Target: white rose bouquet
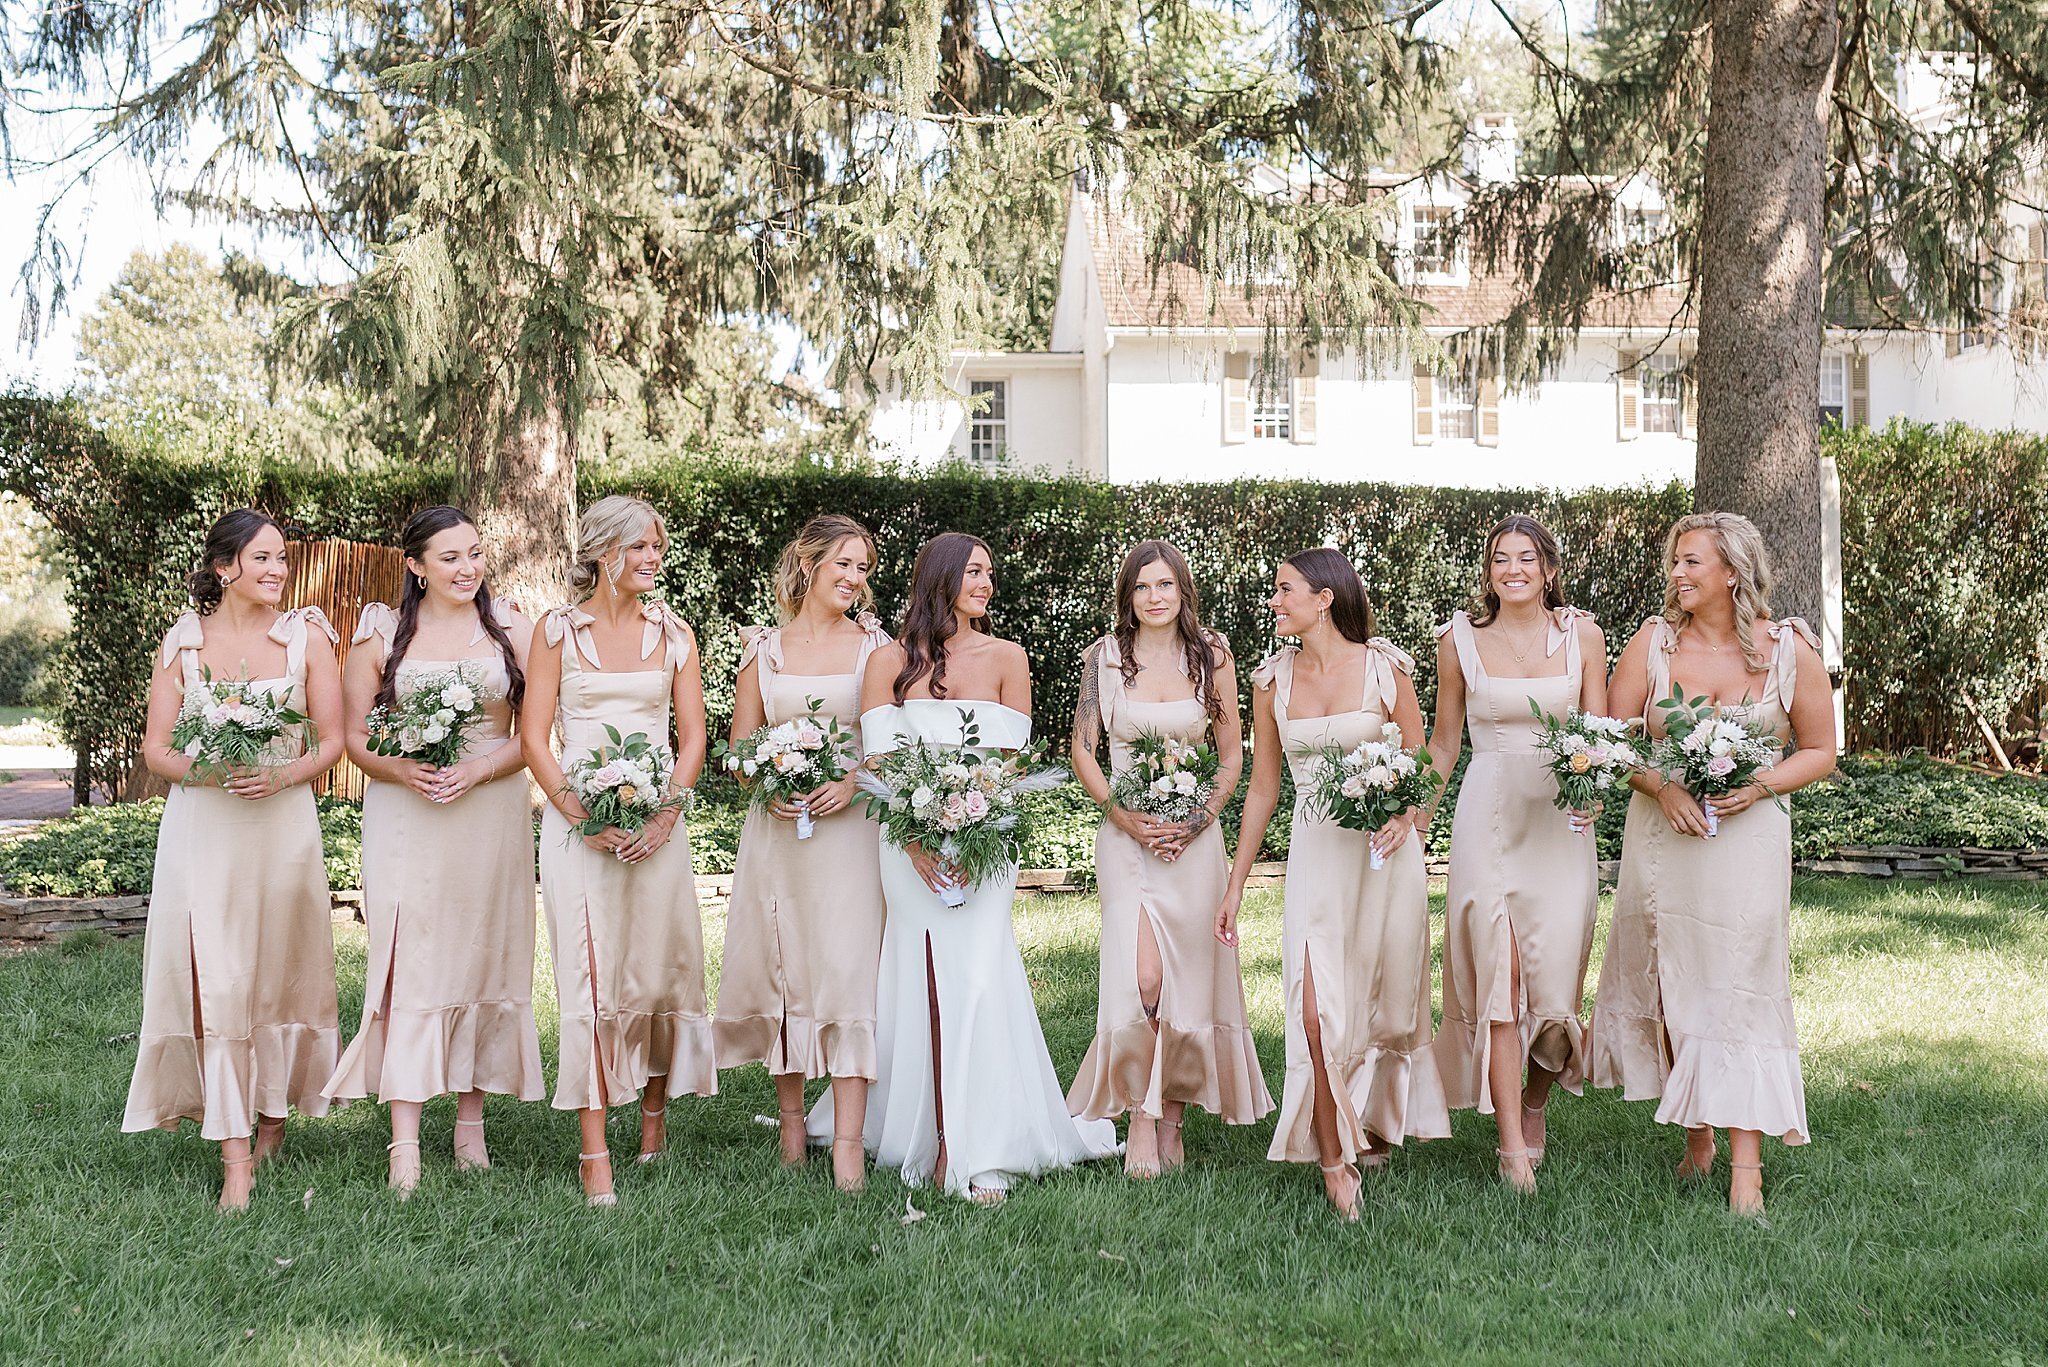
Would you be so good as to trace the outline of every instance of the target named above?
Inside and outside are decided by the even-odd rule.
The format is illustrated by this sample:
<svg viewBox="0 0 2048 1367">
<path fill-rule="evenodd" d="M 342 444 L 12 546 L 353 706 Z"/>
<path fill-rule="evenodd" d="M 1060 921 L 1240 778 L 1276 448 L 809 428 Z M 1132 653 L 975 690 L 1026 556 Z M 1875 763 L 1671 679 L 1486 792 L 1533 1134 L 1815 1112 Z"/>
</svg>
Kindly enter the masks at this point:
<svg viewBox="0 0 2048 1367">
<path fill-rule="evenodd" d="M 1390 722 L 1383 727 L 1381 738 L 1348 749 L 1333 744 L 1311 752 L 1315 762 L 1306 790 L 1308 815 L 1332 820 L 1345 829 L 1374 833 L 1407 810 L 1426 806 L 1443 780 L 1434 770 L 1427 748 L 1403 749 L 1400 727 Z M 1371 868 L 1384 868 L 1384 861 L 1376 850 L 1370 856 Z"/>
<path fill-rule="evenodd" d="M 463 663 L 453 669 L 410 674 L 397 706 L 378 705 L 367 715 L 368 749 L 379 756 L 410 759 L 435 768 L 449 768 L 461 760 L 469 733 L 486 718 L 485 705 L 500 696 L 480 683 L 480 672 Z"/>
<path fill-rule="evenodd" d="M 1718 819 L 1707 800 L 1759 781 L 1759 776 L 1773 767 L 1781 756 L 1782 744 L 1774 733 L 1721 716 L 1703 695 L 1689 699 L 1675 684 L 1670 697 L 1656 704 L 1665 716 L 1667 736 L 1652 743 L 1648 762 L 1669 781 L 1681 784 L 1701 802 L 1710 838 L 1718 834 Z M 1783 799 L 1772 795 L 1782 808 Z"/>
<path fill-rule="evenodd" d="M 308 716 L 283 704 L 275 694 L 242 677 L 221 682 L 202 666 L 202 681 L 186 690 L 172 733 L 172 746 L 194 760 L 185 779 L 188 784 L 226 778 L 235 772 L 265 767 L 297 757 L 280 753 L 280 743 L 292 727 L 303 727 L 306 747 L 317 745 L 317 729 Z"/>
<path fill-rule="evenodd" d="M 823 784 L 843 780 L 858 762 L 858 745 L 851 731 L 835 717 L 819 717 L 822 699 L 805 699 L 809 715 L 776 725 L 763 726 L 735 743 L 719 742 L 712 756 L 748 786 L 753 804 L 764 807 L 778 798 L 797 804 L 796 837 L 808 840 L 814 833 L 813 821 L 801 800 Z"/>
<path fill-rule="evenodd" d="M 1069 777 L 1064 769 L 1044 766 L 1044 745 L 1034 744 L 1012 753 L 974 754 L 977 733 L 970 710 L 962 709 L 965 748 L 933 746 L 921 741 L 874 756 L 858 777 L 865 814 L 880 824 L 885 839 L 899 848 L 920 846 L 949 866 L 957 880 L 939 893 L 942 904 L 957 908 L 965 903 L 967 891 L 1015 864 L 1028 830 L 1023 797 L 1057 787 Z"/>
<path fill-rule="evenodd" d="M 609 744 L 599 746 L 569 766 L 565 775 L 569 787 L 590 814 L 588 820 L 573 824 L 573 834 L 591 836 L 610 826 L 637 833 L 659 811 L 674 809 L 686 815 L 695 793 L 688 788 L 671 794 L 667 790 L 675 759 L 667 745 L 652 743 L 643 731 L 624 736 L 614 727 L 605 726 Z"/>
<path fill-rule="evenodd" d="M 1563 812 L 1590 811 L 1603 802 L 1608 791 L 1625 784 L 1629 775 L 1643 763 L 1632 736 L 1633 722 L 1572 709 L 1563 721 L 1546 712 L 1531 697 L 1530 708 L 1544 729 L 1537 743 L 1557 786 L 1552 803 Z"/>
<path fill-rule="evenodd" d="M 1112 785 L 1111 800 L 1128 811 L 1184 824 L 1204 808 L 1214 793 L 1221 762 L 1216 750 L 1206 742 L 1194 743 L 1146 730 L 1132 740 L 1132 761 Z"/>
</svg>

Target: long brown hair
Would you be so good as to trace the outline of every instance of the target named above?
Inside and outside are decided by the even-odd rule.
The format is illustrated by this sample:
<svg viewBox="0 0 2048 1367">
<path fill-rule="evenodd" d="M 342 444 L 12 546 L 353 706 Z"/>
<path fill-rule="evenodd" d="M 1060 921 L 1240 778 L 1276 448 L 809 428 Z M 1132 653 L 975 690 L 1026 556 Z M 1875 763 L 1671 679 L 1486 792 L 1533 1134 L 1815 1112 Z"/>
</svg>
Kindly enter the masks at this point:
<svg viewBox="0 0 2048 1367">
<path fill-rule="evenodd" d="M 1566 606 L 1559 582 L 1562 566 L 1561 551 L 1557 539 L 1542 523 L 1525 514 L 1511 514 L 1499 521 L 1488 534 L 1480 562 L 1475 598 L 1479 610 L 1471 616 L 1474 627 L 1483 627 L 1496 619 L 1500 609 L 1500 601 L 1492 582 L 1491 560 L 1501 540 L 1512 534 L 1523 534 L 1533 543 L 1542 564 L 1544 576 L 1543 607 L 1548 611 Z"/>
<path fill-rule="evenodd" d="M 921 546 L 913 564 L 909 596 L 898 640 L 905 652 L 905 662 L 892 687 L 896 703 L 906 702 L 909 690 L 928 675 L 933 698 L 945 697 L 946 642 L 958 631 L 955 609 L 972 552 L 978 548 L 993 560 L 993 553 L 984 540 L 964 532 L 946 532 L 933 537 Z M 985 616 L 973 620 L 973 629 L 988 635 L 991 629 Z"/>
<path fill-rule="evenodd" d="M 407 573 L 397 613 L 398 623 L 390 650 L 383 664 L 377 705 L 397 707 L 396 683 L 399 668 L 416 632 L 419 607 L 426 593 L 418 575 Z M 401 547 L 406 558 L 423 562 L 432 539 L 444 531 L 463 526 L 475 528 L 474 520 L 462 509 L 448 505 L 437 505 L 415 512 L 401 532 Z M 509 681 L 507 700 L 516 711 L 523 697 L 525 679 L 507 631 L 497 621 L 487 578 L 480 577 L 473 602 L 481 624 L 500 652 Z"/>
<path fill-rule="evenodd" d="M 1125 686 L 1134 685 L 1138 667 L 1134 648 L 1139 623 L 1134 604 L 1138 577 L 1151 563 L 1164 563 L 1175 579 L 1179 593 L 1179 607 L 1175 625 L 1186 673 L 1195 685 L 1195 694 L 1212 721 L 1220 717 L 1221 707 L 1214 682 L 1215 654 L 1209 635 L 1200 625 L 1197 593 L 1188 564 L 1180 551 L 1168 541 L 1151 538 L 1133 547 L 1123 561 L 1115 580 L 1115 634 Z"/>
<path fill-rule="evenodd" d="M 1355 567 L 1343 554 L 1332 548 L 1318 547 L 1289 556 L 1283 562 L 1297 570 L 1315 591 L 1330 590 L 1334 596 L 1329 608 L 1330 620 L 1344 638 L 1358 644 L 1366 644 L 1376 633 L 1375 615 L 1361 578 Z"/>
</svg>

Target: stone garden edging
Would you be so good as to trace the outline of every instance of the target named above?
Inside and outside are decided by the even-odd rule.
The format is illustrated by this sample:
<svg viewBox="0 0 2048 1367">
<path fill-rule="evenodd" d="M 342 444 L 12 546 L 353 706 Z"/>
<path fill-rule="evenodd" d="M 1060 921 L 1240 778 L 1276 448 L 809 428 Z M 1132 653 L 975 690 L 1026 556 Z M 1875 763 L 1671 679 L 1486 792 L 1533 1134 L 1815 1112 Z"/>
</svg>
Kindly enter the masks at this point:
<svg viewBox="0 0 2048 1367">
<path fill-rule="evenodd" d="M 1796 867 L 1802 873 L 1859 875 L 1880 878 L 1929 879 L 1959 875 L 1995 881 L 2048 881 L 2048 849 L 2004 850 L 1887 845 L 1843 848 L 1826 860 L 1800 861 Z M 26 897 L 0 896 L 0 942 L 35 943 L 59 940 L 75 932 L 96 931 L 120 938 L 143 934 L 149 900 L 145 894 L 94 898 Z M 1019 894 L 1034 896 L 1090 893 L 1095 889 L 1091 870 L 1032 869 L 1019 872 Z M 699 904 L 721 904 L 730 896 L 732 876 L 728 873 L 696 876 Z M 1279 886 L 1284 882 L 1284 862 L 1255 863 L 1249 883 L 1253 888 Z M 340 889 L 331 894 L 336 919 L 360 918 L 361 892 Z M 1610 885 L 1619 873 L 1617 860 L 1600 864 L 1601 883 Z M 1439 878 L 1447 873 L 1447 861 L 1433 857 L 1425 864 L 1430 877 Z"/>
</svg>

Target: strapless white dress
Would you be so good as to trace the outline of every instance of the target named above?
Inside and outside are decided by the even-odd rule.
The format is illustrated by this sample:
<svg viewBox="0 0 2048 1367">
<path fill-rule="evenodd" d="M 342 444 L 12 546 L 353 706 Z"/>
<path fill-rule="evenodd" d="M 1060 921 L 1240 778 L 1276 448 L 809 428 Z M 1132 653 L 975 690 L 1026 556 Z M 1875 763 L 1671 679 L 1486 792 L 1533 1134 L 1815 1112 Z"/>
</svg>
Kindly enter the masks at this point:
<svg viewBox="0 0 2048 1367">
<path fill-rule="evenodd" d="M 926 955 L 937 994 L 949 1192 L 1005 1189 L 1011 1180 L 1118 1153 L 1113 1121 L 1071 1118 L 1046 1046 L 1012 924 L 1016 869 L 969 890 L 965 906 L 950 909 L 926 887 L 906 854 L 885 842 L 881 845 L 881 876 L 887 911 L 878 984 L 877 1043 L 879 1067 L 866 1112 L 864 1142 L 881 1166 L 898 1168 L 907 1185 L 921 1185 L 933 1174 L 939 1146 L 934 1100 Z M 961 748 L 964 736 L 963 711 L 973 714 L 980 749 L 1015 749 L 1030 741 L 1030 717 L 988 701 L 914 700 L 871 710 L 861 717 L 864 751 L 874 755 L 916 741 Z M 834 1105 L 829 1089 L 810 1115 L 807 1129 L 814 1143 L 830 1141 Z"/>
</svg>

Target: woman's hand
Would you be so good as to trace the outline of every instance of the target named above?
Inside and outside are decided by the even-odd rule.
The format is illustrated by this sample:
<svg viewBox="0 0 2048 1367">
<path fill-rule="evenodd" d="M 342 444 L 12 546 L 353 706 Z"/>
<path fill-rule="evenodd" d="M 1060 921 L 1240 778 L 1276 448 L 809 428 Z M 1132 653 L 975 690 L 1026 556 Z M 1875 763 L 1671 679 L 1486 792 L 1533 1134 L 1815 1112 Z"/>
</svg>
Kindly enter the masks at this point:
<svg viewBox="0 0 2048 1367">
<path fill-rule="evenodd" d="M 1215 937 L 1221 944 L 1234 949 L 1239 946 L 1238 921 L 1242 899 L 1242 889 L 1232 886 L 1226 890 L 1226 894 L 1215 915 L 1214 926 Z"/>
<path fill-rule="evenodd" d="M 286 766 L 258 766 L 230 771 L 222 786 L 232 794 L 245 800 L 256 801 L 273 796 L 291 786 Z"/>
<path fill-rule="evenodd" d="M 1390 858 L 1401 846 L 1416 828 L 1419 813 L 1413 809 L 1395 816 L 1371 835 L 1371 849 L 1384 861 Z"/>
<path fill-rule="evenodd" d="M 1705 838 L 1708 832 L 1704 813 L 1695 798 L 1681 783 L 1665 781 L 1655 795 L 1673 831 L 1681 835 Z"/>
<path fill-rule="evenodd" d="M 1135 840 L 1151 854 L 1163 858 L 1163 850 L 1182 828 L 1176 823 L 1169 822 L 1112 804 L 1105 814 L 1112 825 Z"/>
<path fill-rule="evenodd" d="M 1750 784 L 1710 799 L 1707 804 L 1717 819 L 1724 820 L 1749 808 L 1771 794 L 1760 784 Z"/>
<path fill-rule="evenodd" d="M 451 767 L 429 771 L 432 776 L 432 791 L 427 794 L 431 800 L 442 803 L 452 802 L 491 779 L 492 760 L 488 756 L 471 758 Z"/>
<path fill-rule="evenodd" d="M 1571 827 L 1575 833 L 1583 834 L 1593 827 L 1604 810 L 1604 803 L 1596 802 L 1591 809 L 1574 809 L 1568 814 Z"/>
<path fill-rule="evenodd" d="M 680 819 L 680 812 L 670 807 L 650 816 L 639 832 L 621 832 L 616 849 L 618 857 L 630 866 L 643 862 L 668 843 Z"/>
<path fill-rule="evenodd" d="M 813 819 L 822 818 L 849 809 L 853 799 L 860 790 L 857 779 L 851 774 L 843 779 L 821 785 L 805 795 L 803 801 Z"/>
<path fill-rule="evenodd" d="M 917 873 L 931 891 L 937 893 L 948 887 L 957 887 L 961 884 L 956 871 L 949 862 L 933 855 L 917 843 L 904 848 Z"/>
</svg>

